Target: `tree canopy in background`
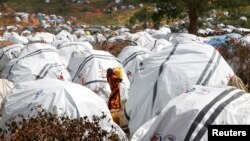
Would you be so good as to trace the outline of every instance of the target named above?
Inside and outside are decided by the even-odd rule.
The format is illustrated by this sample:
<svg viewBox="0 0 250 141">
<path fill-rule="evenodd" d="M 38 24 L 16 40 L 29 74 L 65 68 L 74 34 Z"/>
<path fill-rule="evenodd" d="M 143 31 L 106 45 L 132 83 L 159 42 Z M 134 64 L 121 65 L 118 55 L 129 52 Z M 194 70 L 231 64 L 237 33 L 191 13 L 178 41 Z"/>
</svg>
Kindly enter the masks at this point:
<svg viewBox="0 0 250 141">
<path fill-rule="evenodd" d="M 197 34 L 198 26 L 198 18 L 207 11 L 212 8 L 218 8 L 233 9 L 248 6 L 250 2 L 249 0 L 155 0 L 154 2 L 156 3 L 157 11 L 153 16 L 152 19 L 157 21 L 158 20 L 159 21 L 164 18 L 176 18 L 182 15 L 183 14 L 187 13 L 190 22 L 189 25 L 188 29 L 189 33 L 196 34 Z M 145 0 L 143 1 L 147 1 L 149 0 Z"/>
</svg>

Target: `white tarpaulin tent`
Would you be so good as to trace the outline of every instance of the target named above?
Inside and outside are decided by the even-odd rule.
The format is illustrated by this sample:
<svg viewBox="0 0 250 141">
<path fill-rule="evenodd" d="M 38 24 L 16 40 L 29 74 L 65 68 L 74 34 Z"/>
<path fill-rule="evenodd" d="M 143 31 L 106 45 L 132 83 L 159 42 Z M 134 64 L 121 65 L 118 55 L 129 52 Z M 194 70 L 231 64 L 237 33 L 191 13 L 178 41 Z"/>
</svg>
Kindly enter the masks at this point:
<svg viewBox="0 0 250 141">
<path fill-rule="evenodd" d="M 125 38 L 128 40 L 132 41 L 133 42 L 137 45 L 145 48 L 153 52 L 157 52 L 170 45 L 172 45 L 172 43 L 164 39 L 156 39 L 152 37 L 149 33 L 145 32 L 137 32 L 139 33 L 131 34 L 126 34 Z"/>
<path fill-rule="evenodd" d="M 121 97 L 123 100 L 127 99 L 127 91 L 130 85 L 129 81 L 122 66 L 122 65 L 117 58 L 110 54 L 109 52 L 97 50 L 93 50 L 92 49 L 91 54 L 85 55 L 87 54 L 77 54 L 75 53 L 69 63 L 68 70 L 69 71 L 72 78 L 72 81 L 76 83 L 81 84 L 89 88 L 95 92 L 106 101 L 108 98 L 110 93 L 111 93 L 109 84 L 107 83 L 106 72 L 108 68 L 120 67 L 122 68 L 123 80 L 121 84 Z"/>
<path fill-rule="evenodd" d="M 18 57 L 21 51 L 25 46 L 22 44 L 15 44 L 8 46 L 1 49 L 0 50 L 0 71 L 4 68 L 7 63 L 13 59 Z"/>
<path fill-rule="evenodd" d="M 28 39 L 25 37 L 19 35 L 15 32 L 11 32 L 7 40 L 8 40 L 12 42 L 18 44 L 27 44 L 28 43 Z"/>
<path fill-rule="evenodd" d="M 159 39 L 166 39 L 167 40 L 169 34 L 171 34 L 171 32 L 170 28 L 165 27 L 161 27 L 160 29 L 155 31 L 152 35 L 154 38 Z"/>
<path fill-rule="evenodd" d="M 137 32 L 139 33 L 131 34 L 130 33 L 130 37 L 128 33 L 127 37 L 128 36 L 127 38 L 132 41 L 136 43 L 137 45 L 145 48 L 151 50 L 153 45 L 150 44 L 153 44 L 155 40 L 149 33 L 145 32 Z"/>
<path fill-rule="evenodd" d="M 44 42 L 48 44 L 52 44 L 53 40 L 54 42 L 55 36 L 55 35 L 48 32 L 38 32 L 33 35 L 32 34 L 28 36 L 27 37 L 30 43 L 31 42 Z"/>
<path fill-rule="evenodd" d="M 87 42 L 94 43 L 95 41 L 95 40 L 94 36 L 90 35 L 84 35 L 82 36 L 78 39 L 75 41 L 82 42 Z"/>
<path fill-rule="evenodd" d="M 4 101 L 3 113 L 1 120 L 1 127 L 11 118 L 21 113 L 24 117 L 32 116 L 37 114 L 37 110 L 30 110 L 40 105 L 44 109 L 49 112 L 60 115 L 65 115 L 72 119 L 77 119 L 87 116 L 91 121 L 93 116 L 94 115 L 100 117 L 104 114 L 108 117 L 100 121 L 101 128 L 102 128 L 108 131 L 112 130 L 112 125 L 117 129 L 116 131 L 119 135 L 121 140 L 126 139 L 124 132 L 120 128 L 112 119 L 111 115 L 106 103 L 93 92 L 89 89 L 83 86 L 69 82 L 54 80 L 42 79 L 44 80 L 32 81 L 24 82 L 17 85 L 6 97 Z"/>
<path fill-rule="evenodd" d="M 154 42 L 152 42 L 145 46 L 146 48 L 155 53 L 155 52 L 159 52 L 160 51 L 166 47 L 170 46 L 171 44 L 172 46 L 172 43 L 164 39 L 159 39 L 155 40 Z"/>
<path fill-rule="evenodd" d="M 181 93 L 191 88 L 194 84 L 207 86 L 216 85 L 227 85 L 229 80 L 234 74 L 231 68 L 221 56 L 212 46 L 205 44 L 193 42 L 182 44 L 177 44 L 166 48 L 160 52 L 144 60 L 142 68 L 143 70 L 137 73 L 131 86 L 129 93 L 129 98 L 126 104 L 126 109 L 125 111 L 129 120 L 129 126 L 131 133 L 135 132 L 140 126 L 152 118 L 158 115 L 168 102 L 173 98 L 177 96 Z"/>
<path fill-rule="evenodd" d="M 142 47 L 138 46 L 129 46 L 124 48 L 123 48 L 119 55 L 118 54 L 118 59 L 120 60 L 122 64 L 125 69 L 127 75 L 129 79 L 130 83 L 133 82 L 134 75 L 140 70 L 140 66 L 143 60 L 154 54 L 152 52 Z"/>
<path fill-rule="evenodd" d="M 66 42 L 61 44 L 57 47 L 57 48 L 59 52 L 59 54 L 62 60 L 64 65 L 67 66 L 68 66 L 68 64 L 70 60 L 74 53 L 86 54 L 88 53 L 89 55 L 90 50 L 93 50 L 93 46 L 88 42 Z"/>
<path fill-rule="evenodd" d="M 168 40 L 174 44 L 181 43 L 183 43 L 195 41 L 201 42 L 203 41 L 200 41 L 198 37 L 195 35 L 187 33 L 171 33 L 170 35 L 169 33 L 169 37 Z"/>
<path fill-rule="evenodd" d="M 250 105 L 249 101 L 250 97 L 250 94 L 235 88 L 231 87 L 213 87 L 195 86 L 188 92 L 182 94 L 169 102 L 167 106 L 165 107 L 152 125 L 148 127 L 148 131 L 144 137 L 141 137 L 143 141 L 147 141 L 153 138 L 158 138 L 162 140 L 191 141 L 197 140 L 202 141 L 208 141 L 208 125 L 246 125 L 250 124 L 250 120 L 249 111 Z"/>
<path fill-rule="evenodd" d="M 67 42 L 73 42 L 77 40 L 77 39 L 76 35 L 73 35 L 68 32 L 64 30 L 63 30 L 57 34 L 54 39 L 52 43 L 52 45 L 56 47 L 61 44 Z"/>
<path fill-rule="evenodd" d="M 14 87 L 12 82 L 9 81 L 5 79 L 0 79 L 0 112 L 2 107 L 2 102 L 6 96 L 9 91 Z M 1 116 L 1 112 L 0 114 Z"/>
<path fill-rule="evenodd" d="M 244 46 L 246 46 L 250 45 L 250 34 L 248 34 L 243 37 L 239 39 L 239 43 Z"/>
<path fill-rule="evenodd" d="M 24 81 L 35 80 L 46 78 L 57 79 L 71 80 L 70 76 L 68 72 L 64 66 L 62 65 L 58 52 L 55 47 L 52 46 L 47 44 L 38 43 L 34 43 L 29 45 L 23 49 L 18 58 L 11 60 L 6 66 L 3 70 L 1 76 L 2 74 L 3 78 L 7 79 L 15 83 L 19 83 Z"/>
</svg>

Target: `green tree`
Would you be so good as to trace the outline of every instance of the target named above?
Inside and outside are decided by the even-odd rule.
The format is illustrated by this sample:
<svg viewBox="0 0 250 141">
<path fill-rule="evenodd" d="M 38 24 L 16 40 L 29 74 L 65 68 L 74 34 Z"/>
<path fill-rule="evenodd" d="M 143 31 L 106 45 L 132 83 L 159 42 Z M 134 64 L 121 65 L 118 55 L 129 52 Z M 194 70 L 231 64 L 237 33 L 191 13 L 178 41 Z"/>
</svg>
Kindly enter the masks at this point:
<svg viewBox="0 0 250 141">
<path fill-rule="evenodd" d="M 165 17 L 170 18 L 176 18 L 180 16 L 183 12 L 187 12 L 189 19 L 190 23 L 188 29 L 189 33 L 196 34 L 197 34 L 198 26 L 198 18 L 208 10 L 213 7 L 217 7 L 230 9 L 234 9 L 237 7 L 241 7 L 249 5 L 250 1 L 250 0 L 156 0 L 154 1 L 157 3 L 157 7 L 158 11 L 156 15 L 155 13 L 154 16 L 161 17 L 161 18 Z"/>
<path fill-rule="evenodd" d="M 134 14 L 134 17 L 139 20 L 139 22 L 143 23 L 143 27 L 146 28 L 148 20 L 149 21 L 150 21 L 153 13 L 150 11 L 149 10 L 147 7 L 142 8 L 140 11 L 139 11 Z"/>
</svg>

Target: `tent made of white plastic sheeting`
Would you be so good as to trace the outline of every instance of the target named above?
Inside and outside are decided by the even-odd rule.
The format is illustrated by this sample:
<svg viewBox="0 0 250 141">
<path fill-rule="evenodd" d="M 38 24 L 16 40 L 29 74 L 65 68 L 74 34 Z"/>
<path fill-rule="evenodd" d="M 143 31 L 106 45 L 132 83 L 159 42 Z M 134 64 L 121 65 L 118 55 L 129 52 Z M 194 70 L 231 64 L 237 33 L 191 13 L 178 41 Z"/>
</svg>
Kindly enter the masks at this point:
<svg viewBox="0 0 250 141">
<path fill-rule="evenodd" d="M 14 43 L 19 44 L 27 44 L 28 43 L 28 39 L 25 37 L 19 35 L 15 32 L 11 32 L 9 35 L 8 39 L 6 39 Z"/>
<path fill-rule="evenodd" d="M 117 58 L 121 61 L 122 64 L 125 69 L 127 76 L 131 84 L 133 81 L 134 76 L 139 70 L 140 72 L 140 66 L 142 65 L 142 61 L 152 55 L 154 54 L 150 51 L 142 47 L 136 46 L 130 46 L 123 48 L 121 52 L 120 53 Z"/>
<path fill-rule="evenodd" d="M 106 37 L 100 33 L 98 33 L 94 35 L 95 41 L 95 43 L 102 43 L 106 41 L 107 41 Z"/>
<path fill-rule="evenodd" d="M 168 40 L 174 44 L 181 43 L 192 42 L 194 41 L 201 42 L 197 36 L 192 34 L 186 33 L 172 33 L 171 35 L 170 33 Z"/>
<path fill-rule="evenodd" d="M 61 44 L 57 47 L 57 48 L 59 52 L 60 58 L 62 59 L 62 63 L 66 66 L 68 66 L 68 64 L 74 53 L 85 54 L 87 53 L 88 55 L 90 52 L 90 50 L 93 50 L 93 46 L 88 42 L 66 42 Z"/>
<path fill-rule="evenodd" d="M 76 34 L 75 36 L 73 33 L 73 35 L 70 33 L 64 30 L 63 30 L 57 34 L 54 39 L 52 43 L 52 45 L 56 47 L 61 44 L 67 42 L 73 42 L 77 40 Z"/>
<path fill-rule="evenodd" d="M 111 132 L 112 128 L 112 125 L 117 129 L 116 132 L 119 136 L 121 140 L 125 140 L 126 138 L 124 133 L 118 125 L 113 122 L 112 117 L 106 103 L 93 92 L 89 89 L 83 86 L 69 82 L 62 81 L 56 80 L 43 79 L 38 81 L 32 81 L 24 82 L 19 84 L 13 89 L 9 93 L 4 101 L 3 112 L 1 122 L 3 128 L 5 123 L 11 118 L 20 114 L 26 117 L 31 117 L 37 115 L 37 111 L 34 109 L 40 106 L 48 112 L 59 115 L 65 115 L 72 119 L 77 119 L 87 116 L 91 122 L 94 115 L 100 117 L 104 114 L 108 117 L 100 121 L 101 128 Z"/>
<path fill-rule="evenodd" d="M 241 34 L 245 32 L 250 32 L 250 29 L 246 28 L 238 28 L 234 30 L 237 30 L 235 31 Z"/>
<path fill-rule="evenodd" d="M 140 33 L 136 33 L 136 34 L 133 38 L 133 35 L 131 40 L 135 40 L 133 41 L 137 43 L 136 44 L 145 48 L 153 52 L 157 52 L 161 50 L 165 47 L 172 45 L 173 44 L 165 39 L 156 39 L 151 36 L 151 35 L 146 32 L 138 32 Z"/>
<path fill-rule="evenodd" d="M 74 32 L 74 33 L 78 38 L 78 36 L 82 36 L 85 35 L 85 31 L 83 29 L 79 29 Z"/>
<path fill-rule="evenodd" d="M 151 35 L 152 35 L 158 30 L 152 29 L 146 28 L 148 29 L 143 30 L 146 32 L 150 34 Z"/>
<path fill-rule="evenodd" d="M 0 50 L 0 73 L 2 70 L 8 62 L 15 58 L 19 57 L 19 55 L 21 51 L 25 46 L 26 45 L 20 44 L 16 44 L 12 45 L 5 47 L 1 49 Z"/>
<path fill-rule="evenodd" d="M 154 38 L 159 39 L 166 39 L 167 40 L 168 39 L 168 35 L 171 34 L 171 29 L 166 27 L 161 27 L 160 29 L 155 31 L 152 35 Z"/>
<path fill-rule="evenodd" d="M 120 92 L 122 101 L 127 100 L 127 95 L 130 84 L 124 69 L 122 65 L 117 58 L 112 55 L 108 52 L 99 50 L 93 50 L 92 49 L 91 54 L 86 55 L 80 54 L 73 54 L 72 58 L 69 63 L 68 67 L 68 71 L 69 71 L 72 78 L 72 81 L 76 83 L 81 84 L 89 88 L 95 92 L 106 101 L 107 101 L 111 92 L 110 87 L 107 81 L 106 74 L 106 72 L 108 68 L 121 67 L 122 71 L 122 73 L 123 79 L 121 84 L 120 82 Z"/>
<path fill-rule="evenodd" d="M 84 35 L 82 36 L 75 41 L 82 42 L 87 42 L 94 43 L 95 41 L 95 40 L 94 36 L 90 35 Z"/>
<path fill-rule="evenodd" d="M 45 32 L 38 32 L 33 35 L 32 34 L 28 36 L 27 37 L 29 41 L 29 42 L 33 43 L 31 42 L 43 42 L 48 44 L 52 44 L 53 40 L 54 42 L 55 35 L 51 33 Z"/>
<path fill-rule="evenodd" d="M 155 40 L 154 42 L 152 42 L 145 46 L 145 48 L 146 48 L 155 53 L 160 51 L 166 47 L 173 45 L 172 44 L 172 43 L 164 39 L 159 39 Z"/>
<path fill-rule="evenodd" d="M 242 45 L 245 46 L 249 46 L 250 44 L 250 34 L 245 35 L 244 37 L 240 38 L 238 42 Z"/>
<path fill-rule="evenodd" d="M 129 40 L 129 37 L 132 35 L 129 33 L 127 33 L 122 35 L 116 36 L 114 36 L 108 39 L 109 44 L 110 43 L 113 43 L 117 40 Z M 134 44 L 136 44 L 135 42 Z"/>
<path fill-rule="evenodd" d="M 146 133 L 155 121 L 156 120 L 158 116 L 155 117 L 148 121 L 144 124 L 138 129 L 136 131 L 131 138 L 131 140 L 129 141 L 141 141 L 143 137 L 144 137 Z"/>
<path fill-rule="evenodd" d="M 21 36 L 27 37 L 27 36 L 32 34 L 31 31 L 27 30 L 25 30 L 21 32 Z"/>
<path fill-rule="evenodd" d="M 0 112 L 1 110 L 2 102 L 6 96 L 9 91 L 14 87 L 12 82 L 9 81 L 5 79 L 0 79 Z M 1 112 L 0 114 L 1 116 Z"/>
<path fill-rule="evenodd" d="M 235 88 L 231 87 L 214 87 L 194 86 L 189 92 L 185 93 L 178 97 L 170 101 L 168 105 L 163 109 L 161 113 L 156 119 L 154 123 L 148 129 L 146 136 L 142 137 L 142 141 L 146 141 L 150 140 L 155 137 L 159 137 L 163 140 L 168 140 L 172 139 L 178 141 L 189 141 L 193 140 L 208 141 L 208 125 L 245 125 L 250 124 L 249 110 L 250 106 L 249 100 L 250 98 L 250 94 Z"/>
<path fill-rule="evenodd" d="M 126 38 L 131 41 L 136 43 L 136 45 L 143 47 L 149 50 L 151 50 L 153 46 L 155 40 L 151 35 L 146 32 L 137 32 L 139 33 L 132 34 L 128 35 L 130 34 L 125 35 L 127 36 Z"/>
<path fill-rule="evenodd" d="M 41 43 L 35 43 L 29 45 L 23 49 L 18 58 L 11 60 L 2 71 L 2 77 L 11 81 L 15 84 L 26 81 L 48 78 L 54 79 L 71 80 L 70 76 L 68 72 L 61 62 L 58 52 L 56 48 L 50 45 Z"/>
<path fill-rule="evenodd" d="M 218 85 L 227 85 L 231 77 L 235 75 L 231 68 L 222 57 L 211 45 L 194 42 L 190 42 L 183 44 L 176 44 L 167 48 L 156 54 L 144 60 L 142 65 L 143 70 L 139 71 L 135 76 L 129 92 L 129 98 L 126 104 L 126 111 L 127 119 L 129 119 L 129 127 L 132 134 L 143 124 L 147 121 L 156 116 L 157 116 L 168 102 L 179 94 L 191 88 L 194 84 L 207 86 Z"/>
<path fill-rule="evenodd" d="M 123 27 L 117 30 L 120 35 L 122 34 L 130 31 L 130 29 Z"/>
</svg>

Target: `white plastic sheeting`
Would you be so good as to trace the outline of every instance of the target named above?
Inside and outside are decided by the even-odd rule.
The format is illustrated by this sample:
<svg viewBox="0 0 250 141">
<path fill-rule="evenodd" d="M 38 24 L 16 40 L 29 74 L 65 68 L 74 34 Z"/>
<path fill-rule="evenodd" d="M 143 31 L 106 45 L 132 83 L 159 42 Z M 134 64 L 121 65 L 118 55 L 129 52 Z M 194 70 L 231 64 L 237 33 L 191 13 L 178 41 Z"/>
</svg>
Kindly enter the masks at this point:
<svg viewBox="0 0 250 141">
<path fill-rule="evenodd" d="M 24 81 L 35 80 L 46 78 L 56 79 L 60 79 L 63 77 L 64 80 L 71 80 L 70 76 L 68 72 L 64 66 L 63 66 L 59 57 L 58 51 L 53 46 L 46 44 L 39 43 L 35 43 L 29 45 L 23 49 L 18 58 L 11 60 L 6 66 L 3 70 L 2 73 L 3 78 L 7 79 L 15 83 L 19 83 Z"/>
<path fill-rule="evenodd" d="M 102 43 L 106 41 L 107 41 L 106 37 L 100 33 L 98 33 L 94 35 L 95 41 L 97 43 Z"/>
<path fill-rule="evenodd" d="M 77 119 L 87 116 L 91 121 L 93 116 L 93 115 L 101 117 L 103 113 L 108 117 L 100 121 L 101 128 L 108 131 L 112 130 L 112 125 L 117 129 L 115 133 L 118 133 L 121 140 L 127 140 L 124 133 L 117 124 L 114 123 L 106 103 L 93 92 L 89 89 L 83 86 L 69 82 L 54 80 L 43 79 L 43 80 L 25 82 L 21 83 L 14 88 L 6 97 L 4 104 L 2 117 L 1 121 L 2 127 L 7 120 L 19 114 L 21 114 L 25 117 L 37 115 L 37 110 L 30 110 L 40 105 L 47 111 L 53 113 L 60 115 L 64 114 L 71 119 Z"/>
<path fill-rule="evenodd" d="M 171 44 L 172 46 L 172 43 L 164 39 L 158 39 L 153 42 L 149 43 L 146 47 L 146 48 L 155 53 L 155 52 L 159 52 L 160 51 L 166 47 L 170 46 Z"/>
<path fill-rule="evenodd" d="M 141 64 L 142 66 L 142 61 L 152 55 L 154 54 L 150 51 L 142 47 L 136 46 L 129 46 L 124 48 L 123 48 L 119 55 L 118 54 L 118 59 L 120 60 L 122 64 L 125 69 L 127 76 L 131 84 L 133 82 L 134 76 L 140 69 Z"/>
<path fill-rule="evenodd" d="M 239 39 L 239 43 L 244 46 L 246 46 L 250 45 L 250 34 L 248 34 L 243 37 Z"/>
<path fill-rule="evenodd" d="M 30 42 L 44 42 L 48 44 L 52 44 L 53 40 L 54 42 L 55 36 L 56 35 L 46 32 L 38 32 L 36 33 L 34 34 L 36 35 L 32 35 L 32 34 L 27 37 Z"/>
<path fill-rule="evenodd" d="M 143 63 L 142 70 L 135 75 L 134 80 L 131 86 L 129 93 L 129 98 L 126 104 L 126 110 L 125 110 L 127 117 L 129 119 L 129 127 L 132 134 L 143 124 L 154 117 L 158 115 L 168 102 L 173 98 L 177 96 L 181 93 L 191 88 L 194 84 L 207 86 L 220 85 L 227 85 L 229 80 L 235 74 L 230 67 L 217 51 L 213 47 L 206 44 L 199 43 L 193 42 L 182 44 L 178 44 L 171 46 L 152 56 L 144 60 Z"/>
<path fill-rule="evenodd" d="M 91 49 L 92 50 L 93 50 L 93 46 L 88 42 L 66 42 L 61 44 L 57 47 L 57 48 L 59 52 L 60 57 L 62 61 L 65 66 L 68 66 L 68 64 L 74 53 L 85 54 L 89 54 Z"/>
<path fill-rule="evenodd" d="M 4 68 L 7 63 L 13 59 L 17 58 L 19 55 L 21 51 L 25 46 L 22 44 L 14 44 L 9 46 L 8 46 L 1 49 L 0 50 L 0 71 Z"/>
<path fill-rule="evenodd" d="M 5 79 L 0 79 L 0 112 L 2 107 L 2 102 L 6 96 L 9 91 L 14 87 L 12 82 L 9 81 Z"/>
<path fill-rule="evenodd" d="M 127 99 L 127 95 L 130 84 L 124 69 L 118 59 L 109 53 L 105 51 L 96 50 L 92 50 L 90 54 L 86 55 L 82 54 L 74 54 L 71 59 L 69 63 L 68 70 L 69 71 L 72 78 L 72 81 L 76 83 L 81 84 L 91 89 L 106 101 L 107 101 L 111 92 L 110 87 L 107 81 L 106 74 L 107 69 L 109 68 L 120 67 L 122 68 L 123 80 L 121 84 L 120 95 L 121 93 L 121 97 L 122 101 Z"/>
<path fill-rule="evenodd" d="M 157 117 L 155 121 L 149 129 L 145 136 L 143 137 L 142 141 L 146 141 L 150 140 L 155 137 L 161 138 L 163 140 L 168 140 L 172 139 L 177 141 L 190 140 L 196 140 L 207 141 L 208 139 L 207 130 L 208 132 L 208 125 L 246 125 L 250 124 L 249 110 L 250 106 L 249 100 L 250 98 L 250 94 L 235 88 L 229 87 L 214 87 L 194 86 L 189 92 L 185 93 L 178 97 L 170 101 L 168 105 L 162 110 L 161 114 Z"/>
<path fill-rule="evenodd" d="M 56 47 L 61 44 L 67 42 L 73 42 L 77 40 L 77 39 L 76 35 L 73 35 L 68 32 L 64 30 L 63 30 L 57 34 L 54 39 L 52 43 L 52 45 Z"/>
<path fill-rule="evenodd" d="M 200 42 L 199 38 L 195 35 L 187 33 L 172 33 L 171 35 L 170 33 L 168 40 L 174 44 L 181 43 L 191 42 L 195 41 Z"/>
<path fill-rule="evenodd" d="M 161 27 L 160 29 L 155 31 L 152 35 L 154 38 L 159 39 L 167 39 L 169 34 L 171 34 L 171 32 L 170 28 L 165 27 Z"/>
<path fill-rule="evenodd" d="M 95 41 L 95 40 L 94 36 L 90 35 L 84 35 L 82 36 L 78 39 L 75 41 L 82 42 L 87 42 L 94 43 Z"/>
<path fill-rule="evenodd" d="M 19 44 L 27 44 L 28 43 L 28 39 L 25 37 L 19 35 L 15 32 L 11 32 L 9 35 L 8 40 L 14 43 Z"/>
</svg>

